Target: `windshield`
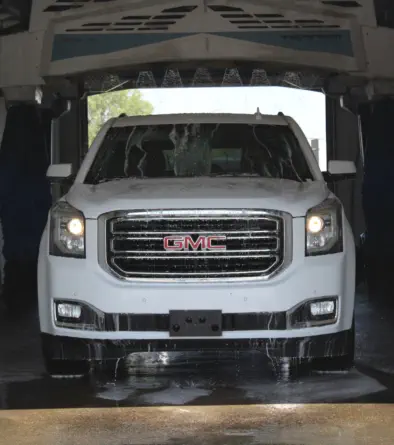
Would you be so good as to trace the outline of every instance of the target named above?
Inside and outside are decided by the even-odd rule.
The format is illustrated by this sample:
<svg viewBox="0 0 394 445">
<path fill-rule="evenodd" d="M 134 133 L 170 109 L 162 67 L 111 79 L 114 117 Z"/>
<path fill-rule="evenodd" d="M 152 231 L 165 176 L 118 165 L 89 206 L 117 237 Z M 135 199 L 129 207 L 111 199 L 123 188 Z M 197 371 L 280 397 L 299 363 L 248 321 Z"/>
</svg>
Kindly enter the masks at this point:
<svg viewBox="0 0 394 445">
<path fill-rule="evenodd" d="M 107 134 L 88 175 L 85 182 L 92 184 L 122 178 L 144 178 L 219 176 L 255 176 L 303 181 L 313 178 L 298 141 L 289 127 L 270 125 L 228 124 L 203 123 L 201 124 L 178 124 L 111 128 Z"/>
</svg>

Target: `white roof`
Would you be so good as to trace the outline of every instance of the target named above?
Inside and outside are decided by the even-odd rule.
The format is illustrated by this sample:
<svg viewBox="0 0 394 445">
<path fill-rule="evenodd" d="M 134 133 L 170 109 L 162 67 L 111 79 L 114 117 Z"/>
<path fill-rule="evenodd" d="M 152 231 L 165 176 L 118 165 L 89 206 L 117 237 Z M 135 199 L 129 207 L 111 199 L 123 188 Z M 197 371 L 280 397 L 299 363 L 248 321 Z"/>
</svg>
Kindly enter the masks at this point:
<svg viewBox="0 0 394 445">
<path fill-rule="evenodd" d="M 114 119 L 112 126 L 117 127 L 147 125 L 179 124 L 206 123 L 233 123 L 256 124 L 279 125 L 288 126 L 288 122 L 282 115 L 244 114 L 203 113 L 195 114 L 177 114 L 159 115 L 137 116 L 128 116 Z"/>
</svg>

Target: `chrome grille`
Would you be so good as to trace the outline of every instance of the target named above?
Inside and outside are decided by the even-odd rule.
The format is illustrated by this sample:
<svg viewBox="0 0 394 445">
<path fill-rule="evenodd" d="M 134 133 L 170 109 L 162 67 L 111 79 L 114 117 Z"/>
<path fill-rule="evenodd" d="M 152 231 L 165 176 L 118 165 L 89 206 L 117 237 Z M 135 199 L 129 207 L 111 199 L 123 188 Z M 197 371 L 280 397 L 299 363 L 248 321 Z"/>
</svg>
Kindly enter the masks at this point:
<svg viewBox="0 0 394 445">
<path fill-rule="evenodd" d="M 284 254 L 284 218 L 277 212 L 268 212 L 247 210 L 212 210 L 168 211 L 118 212 L 106 218 L 106 261 L 111 270 L 120 277 L 128 279 L 208 279 L 258 277 L 269 277 L 283 264 Z M 168 236 L 187 237 L 196 243 L 193 248 L 188 245 L 184 250 L 176 251 L 165 250 L 163 239 Z M 215 250 L 215 241 L 212 245 L 213 251 L 196 245 L 199 237 L 223 236 L 224 250 Z"/>
</svg>

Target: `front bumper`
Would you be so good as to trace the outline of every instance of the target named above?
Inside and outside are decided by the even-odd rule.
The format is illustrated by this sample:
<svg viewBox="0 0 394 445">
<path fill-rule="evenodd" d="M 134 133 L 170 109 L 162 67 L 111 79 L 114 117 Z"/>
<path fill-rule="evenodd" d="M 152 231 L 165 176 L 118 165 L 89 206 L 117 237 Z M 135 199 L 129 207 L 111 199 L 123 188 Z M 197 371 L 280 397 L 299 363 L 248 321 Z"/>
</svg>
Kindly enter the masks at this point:
<svg viewBox="0 0 394 445">
<path fill-rule="evenodd" d="M 226 339 L 222 338 L 205 340 L 201 339 L 130 340 L 107 340 L 75 338 L 63 336 L 56 336 L 48 334 L 42 334 L 42 343 L 45 356 L 49 358 L 63 360 L 80 360 L 101 361 L 121 359 L 126 357 L 130 354 L 138 352 L 183 352 L 194 351 L 203 352 L 238 351 L 259 351 L 272 358 L 293 358 L 304 359 L 337 356 L 343 356 L 347 354 L 352 343 L 354 334 L 352 330 L 348 330 L 336 333 L 309 337 L 277 338 L 273 339 L 261 338 Z"/>
<path fill-rule="evenodd" d="M 102 345 L 121 344 L 125 341 L 128 345 L 171 344 L 167 317 L 170 311 L 198 311 L 219 310 L 224 314 L 222 335 L 219 346 L 228 342 L 236 344 L 240 341 L 246 344 L 258 342 L 268 344 L 275 338 L 280 343 L 285 343 L 289 338 L 296 342 L 305 338 L 337 334 L 351 328 L 354 310 L 355 273 L 354 246 L 349 228 L 345 226 L 345 247 L 342 253 L 310 257 L 305 257 L 304 219 L 293 219 L 293 256 L 291 264 L 277 275 L 268 280 L 253 280 L 215 283 L 205 282 L 191 283 L 184 281 L 164 283 L 158 282 L 129 282 L 117 279 L 102 268 L 98 262 L 97 224 L 93 221 L 87 221 L 87 259 L 62 258 L 48 255 L 48 234 L 43 236 L 38 270 L 40 325 L 42 333 L 57 338 L 74 338 L 90 344 Z M 294 328 L 287 323 L 287 313 L 307 300 L 338 296 L 338 317 L 335 323 L 316 327 Z M 95 328 L 60 326 L 54 320 L 54 301 L 80 302 L 97 310 L 99 323 L 87 323 Z"/>
</svg>

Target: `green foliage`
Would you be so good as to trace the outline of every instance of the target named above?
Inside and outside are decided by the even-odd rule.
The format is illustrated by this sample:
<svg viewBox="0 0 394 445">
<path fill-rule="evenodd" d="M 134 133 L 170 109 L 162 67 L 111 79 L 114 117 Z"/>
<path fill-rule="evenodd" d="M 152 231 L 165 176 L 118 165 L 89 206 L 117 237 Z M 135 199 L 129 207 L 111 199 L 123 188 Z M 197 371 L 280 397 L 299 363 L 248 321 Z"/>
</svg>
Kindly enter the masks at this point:
<svg viewBox="0 0 394 445">
<path fill-rule="evenodd" d="M 105 122 L 110 118 L 119 116 L 122 112 L 128 115 L 147 115 L 152 114 L 153 110 L 152 104 L 144 99 L 140 91 L 134 90 L 132 93 L 128 90 L 100 94 L 88 97 L 88 117 L 89 127 L 88 131 L 89 137 L 89 147 L 97 133 Z"/>
</svg>

